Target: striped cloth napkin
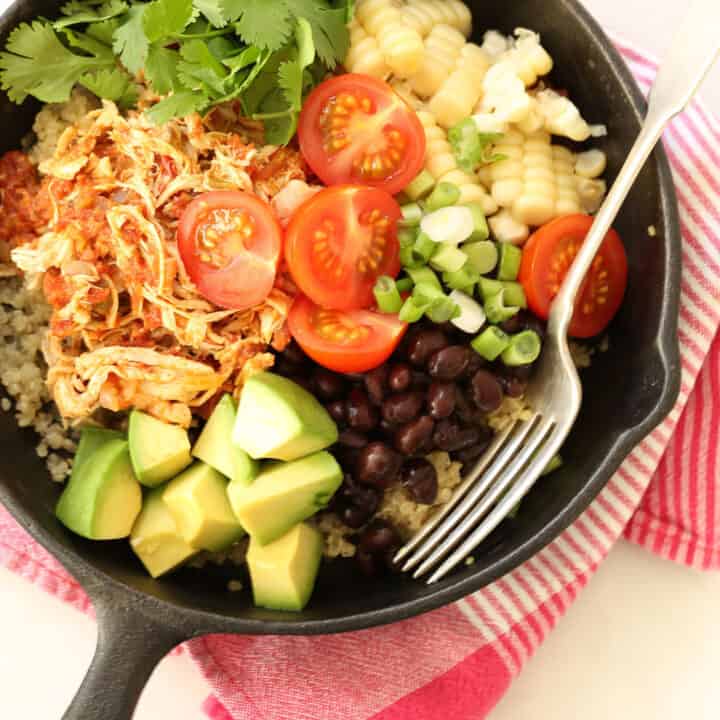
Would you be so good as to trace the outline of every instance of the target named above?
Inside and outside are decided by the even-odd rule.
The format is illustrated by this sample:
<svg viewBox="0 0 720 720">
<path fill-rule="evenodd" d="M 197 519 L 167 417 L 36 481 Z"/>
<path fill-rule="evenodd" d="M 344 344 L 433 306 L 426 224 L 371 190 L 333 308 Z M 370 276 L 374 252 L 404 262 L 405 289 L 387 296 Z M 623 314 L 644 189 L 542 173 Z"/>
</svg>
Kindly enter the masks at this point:
<svg viewBox="0 0 720 720">
<path fill-rule="evenodd" d="M 215 720 L 477 720 L 487 714 L 587 582 L 620 534 L 667 558 L 706 570 L 720 567 L 720 536 L 715 519 L 720 515 L 720 465 L 713 430 L 720 422 L 720 299 L 717 287 L 720 263 L 720 125 L 697 103 L 668 130 L 664 141 L 675 172 L 682 224 L 684 265 L 679 330 L 682 353 L 682 385 L 679 400 L 667 419 L 633 451 L 591 506 L 566 532 L 525 564 L 492 585 L 452 605 L 394 625 L 336 636 L 314 637 L 274 637 L 207 636 L 185 645 L 214 690 L 203 709 Z M 85 612 L 89 602 L 75 581 L 0 509 L 0 561 Z M 618 45 L 644 91 L 648 89 L 658 66 L 628 45 Z"/>
</svg>

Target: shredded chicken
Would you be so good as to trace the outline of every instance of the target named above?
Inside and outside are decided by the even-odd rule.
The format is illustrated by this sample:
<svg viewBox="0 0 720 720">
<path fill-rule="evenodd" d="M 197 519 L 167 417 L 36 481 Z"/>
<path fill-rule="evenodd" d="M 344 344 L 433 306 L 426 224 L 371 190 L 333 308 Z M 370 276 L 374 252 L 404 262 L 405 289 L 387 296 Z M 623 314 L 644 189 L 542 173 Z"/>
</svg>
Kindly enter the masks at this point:
<svg viewBox="0 0 720 720">
<path fill-rule="evenodd" d="M 238 393 L 246 376 L 273 365 L 271 347 L 282 350 L 290 339 L 285 324 L 292 297 L 292 285 L 281 275 L 265 303 L 246 311 L 218 309 L 198 293 L 181 262 L 174 235 L 183 210 L 195 195 L 212 190 L 233 189 L 252 191 L 268 202 L 290 182 L 306 180 L 301 156 L 295 150 L 260 145 L 258 126 L 239 117 L 237 108 L 230 105 L 217 109 L 203 119 L 196 115 L 157 127 L 137 112 L 122 117 L 113 103 L 107 102 L 64 131 L 53 157 L 40 165 L 43 176 L 35 202 L 42 211 L 24 210 L 24 216 L 38 219 L 19 238 L 9 242 L 11 258 L 32 286 L 42 286 L 53 313 L 44 352 L 49 368 L 48 385 L 62 416 L 72 420 L 83 420 L 100 408 L 117 411 L 136 406 L 168 421 L 188 427 L 194 412 L 222 391 Z"/>
</svg>

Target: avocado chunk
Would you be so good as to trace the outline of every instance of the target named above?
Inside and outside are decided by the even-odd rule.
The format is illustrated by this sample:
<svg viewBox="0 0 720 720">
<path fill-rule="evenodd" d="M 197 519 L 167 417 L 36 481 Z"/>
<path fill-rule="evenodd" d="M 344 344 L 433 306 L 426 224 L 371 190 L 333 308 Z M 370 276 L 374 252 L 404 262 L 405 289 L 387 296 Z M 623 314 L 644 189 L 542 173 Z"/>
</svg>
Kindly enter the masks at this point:
<svg viewBox="0 0 720 720">
<path fill-rule="evenodd" d="M 115 433 L 92 428 L 83 430 L 71 477 L 60 498 L 56 508 L 56 515 L 65 526 L 80 536 L 94 540 L 120 539 L 128 536 L 141 509 L 142 493 L 140 486 L 133 474 L 127 442 Z"/>
<path fill-rule="evenodd" d="M 243 387 L 232 440 L 254 459 L 265 458 L 292 461 L 328 447 L 337 441 L 338 434 L 337 427 L 326 410 L 313 395 L 292 381 L 269 372 L 261 372 L 250 377 Z"/>
<path fill-rule="evenodd" d="M 294 525 L 308 518 L 326 506 L 342 482 L 342 470 L 333 456 L 323 451 L 296 461 L 284 463 L 273 463 L 263 469 L 252 484 L 248 486 L 234 481 L 228 485 L 227 491 L 234 513 L 247 532 L 260 545 L 268 544 L 279 538 Z"/>
<path fill-rule="evenodd" d="M 184 428 L 164 422 L 138 410 L 133 410 L 130 414 L 128 436 L 131 460 L 137 478 L 144 486 L 155 487 L 165 482 L 176 475 L 191 463 L 190 445 L 187 433 Z"/>
<path fill-rule="evenodd" d="M 254 479 L 258 471 L 258 463 L 249 457 L 247 453 L 232 442 L 232 435 L 236 417 L 236 405 L 231 395 L 226 394 L 220 400 L 207 422 L 193 448 L 192 455 L 196 458 L 206 463 L 227 477 L 248 484 Z"/>
<path fill-rule="evenodd" d="M 163 500 L 175 520 L 180 535 L 188 544 L 196 548 L 216 552 L 226 549 L 242 537 L 245 532 L 236 518 L 229 503 L 227 495 L 227 480 L 217 470 L 202 462 L 197 462 L 168 483 L 163 492 Z"/>
<path fill-rule="evenodd" d="M 255 605 L 275 610 L 300 611 L 306 606 L 312 593 L 322 557 L 323 541 L 322 536 L 318 530 L 301 522 L 273 542 L 262 546 L 252 537 L 247 554 L 247 562 L 250 574 Z"/>
<path fill-rule="evenodd" d="M 132 529 L 130 543 L 132 548 L 152 577 L 156 578 L 172 570 L 197 553 L 196 549 L 189 545 L 181 536 L 173 517 L 162 498 L 164 488 L 156 488 L 149 492 L 144 499 L 141 511 Z"/>
</svg>

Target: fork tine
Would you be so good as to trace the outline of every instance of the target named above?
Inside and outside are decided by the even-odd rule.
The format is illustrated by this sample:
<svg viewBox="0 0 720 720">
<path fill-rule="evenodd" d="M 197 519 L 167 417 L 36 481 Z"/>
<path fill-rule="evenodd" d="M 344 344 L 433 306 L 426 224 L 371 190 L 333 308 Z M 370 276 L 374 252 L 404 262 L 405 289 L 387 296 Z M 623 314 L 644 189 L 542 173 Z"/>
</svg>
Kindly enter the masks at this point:
<svg viewBox="0 0 720 720">
<path fill-rule="evenodd" d="M 506 467 L 498 469 L 493 476 L 494 483 L 479 503 L 465 519 L 456 526 L 443 541 L 415 572 L 413 577 L 418 578 L 425 574 L 431 569 L 467 535 L 501 497 L 524 467 L 531 459 L 555 424 L 553 419 L 540 419 L 520 450 Z M 459 553 L 455 552 L 452 557 L 456 557 Z"/>
<path fill-rule="evenodd" d="M 490 486 L 497 475 L 513 457 L 523 443 L 526 436 L 539 416 L 535 414 L 531 419 L 519 423 L 513 427 L 506 437 L 507 441 L 503 446 L 498 445 L 499 451 L 485 467 L 485 474 L 466 494 L 452 512 L 448 514 L 425 541 L 406 562 L 402 569 L 404 571 L 410 570 L 423 560 L 433 549 L 476 504 Z"/>
<path fill-rule="evenodd" d="M 460 501 L 464 495 L 490 463 L 517 423 L 515 421 L 504 430 L 493 438 L 493 440 L 471 471 L 454 492 L 452 498 L 398 551 L 394 558 L 394 563 L 398 563 L 414 550 L 450 512 Z"/>
<path fill-rule="evenodd" d="M 559 451 L 564 438 L 564 432 L 558 432 L 559 427 L 555 426 L 547 437 L 543 446 L 537 453 L 515 484 L 501 499 L 484 520 L 455 552 L 443 562 L 439 568 L 427 579 L 427 584 L 431 584 L 441 579 L 468 556 L 502 521 L 510 511 L 524 496 L 532 487 L 554 455 Z"/>
</svg>

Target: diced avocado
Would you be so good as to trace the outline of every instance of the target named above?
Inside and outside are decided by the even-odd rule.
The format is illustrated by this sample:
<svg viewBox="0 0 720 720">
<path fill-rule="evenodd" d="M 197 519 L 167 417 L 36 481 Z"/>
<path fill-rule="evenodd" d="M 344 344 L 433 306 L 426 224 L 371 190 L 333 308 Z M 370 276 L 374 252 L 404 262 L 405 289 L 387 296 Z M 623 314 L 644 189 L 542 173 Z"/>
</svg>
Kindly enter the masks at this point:
<svg viewBox="0 0 720 720">
<path fill-rule="evenodd" d="M 192 451 L 193 456 L 209 465 L 230 479 L 234 479 L 249 484 L 258 473 L 258 463 L 249 457 L 247 453 L 232 442 L 232 435 L 236 417 L 236 405 L 231 395 L 227 394 L 221 398 L 202 431 Z"/>
<path fill-rule="evenodd" d="M 77 534 L 92 540 L 120 539 L 128 536 L 141 509 L 142 493 L 140 486 L 133 474 L 127 442 L 105 431 L 90 429 L 84 431 L 71 477 L 61 496 L 56 509 L 56 515 L 64 525 Z"/>
<path fill-rule="evenodd" d="M 267 458 L 291 461 L 321 450 L 336 442 L 338 435 L 337 427 L 325 409 L 314 396 L 292 381 L 269 372 L 261 372 L 250 377 L 246 382 L 242 392 L 232 440 L 253 458 Z"/>
<path fill-rule="evenodd" d="M 88 459 L 92 457 L 97 449 L 110 440 L 125 440 L 125 436 L 121 432 L 98 427 L 89 426 L 82 429 L 80 439 L 73 463 L 73 473 L 79 472 L 82 465 L 86 463 Z"/>
<path fill-rule="evenodd" d="M 155 487 L 165 482 L 176 475 L 191 463 L 190 446 L 187 432 L 184 428 L 164 422 L 138 410 L 133 410 L 130 414 L 128 436 L 131 460 L 137 478 L 144 486 Z"/>
<path fill-rule="evenodd" d="M 234 514 L 227 497 L 227 480 L 217 470 L 202 462 L 197 462 L 168 483 L 163 492 L 163 500 L 172 514 L 180 534 L 187 543 L 196 548 L 216 552 L 226 549 L 242 537 L 245 533 Z"/>
<path fill-rule="evenodd" d="M 319 531 L 304 523 L 299 523 L 272 543 L 261 545 L 252 537 L 247 554 L 247 562 L 251 578 L 254 601 L 255 605 L 275 610 L 296 611 L 302 610 L 310 599 L 314 586 L 322 556 L 323 540 Z"/>
<path fill-rule="evenodd" d="M 253 483 L 249 486 L 233 481 L 228 485 L 228 497 L 237 518 L 254 540 L 262 545 L 272 542 L 288 531 L 293 525 L 308 518 L 326 506 L 342 482 L 342 471 L 334 457 L 327 452 L 320 452 L 293 462 L 271 464 L 262 470 Z"/>
<path fill-rule="evenodd" d="M 170 571 L 198 552 L 182 538 L 178 530 L 175 520 L 162 498 L 164 488 L 156 488 L 148 493 L 144 499 L 142 509 L 132 529 L 129 543 L 152 577 L 156 578 Z"/>
</svg>

